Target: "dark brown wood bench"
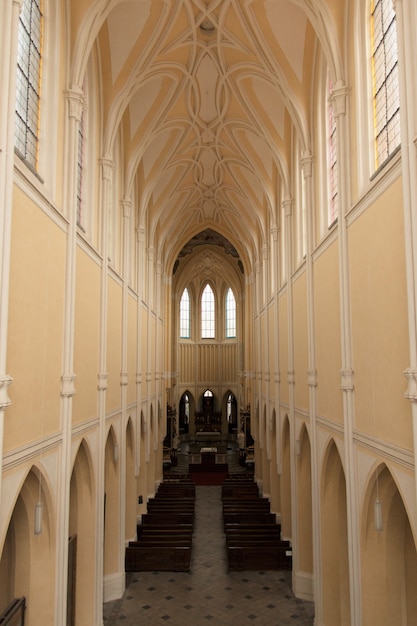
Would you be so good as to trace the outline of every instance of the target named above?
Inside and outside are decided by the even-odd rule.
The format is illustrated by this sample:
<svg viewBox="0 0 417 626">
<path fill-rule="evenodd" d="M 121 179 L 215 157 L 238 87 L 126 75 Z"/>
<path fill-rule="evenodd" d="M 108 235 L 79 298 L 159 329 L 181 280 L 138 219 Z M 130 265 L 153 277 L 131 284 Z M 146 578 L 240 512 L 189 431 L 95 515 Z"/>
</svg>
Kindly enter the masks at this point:
<svg viewBox="0 0 417 626">
<path fill-rule="evenodd" d="M 149 523 L 144 525 L 139 523 L 137 526 L 137 536 L 139 539 L 142 533 L 159 533 L 163 534 L 168 533 L 181 533 L 192 534 L 193 530 L 193 524 L 177 524 L 171 525 L 167 523 L 163 525 L 159 524 L 153 524 Z"/>
<path fill-rule="evenodd" d="M 181 513 L 171 512 L 166 514 L 154 513 L 147 513 L 142 515 L 142 525 L 152 524 L 167 525 L 194 524 L 194 513 Z"/>
<path fill-rule="evenodd" d="M 190 571 L 191 555 L 191 545 L 167 545 L 159 546 L 150 544 L 132 547 L 127 546 L 125 552 L 125 572 L 146 571 Z"/>
<path fill-rule="evenodd" d="M 230 512 L 234 510 L 238 512 L 242 510 L 254 510 L 270 512 L 270 502 L 267 500 L 251 500 L 247 501 L 243 501 L 223 502 L 223 512 Z"/>
<path fill-rule="evenodd" d="M 237 546 L 227 546 L 227 554 L 229 571 L 241 571 L 256 570 L 260 571 L 267 570 L 281 570 L 290 571 L 292 568 L 292 552 L 290 547 L 286 546 L 275 546 L 258 544 L 254 546 L 249 545 Z"/>
<path fill-rule="evenodd" d="M 183 498 L 186 497 L 195 499 L 195 484 L 183 485 L 174 483 L 171 485 L 164 485 L 162 488 L 161 485 L 155 495 L 155 498 L 162 498 L 167 496 L 172 497 L 179 497 Z"/>
<path fill-rule="evenodd" d="M 250 524 L 252 523 L 235 524 L 233 523 L 225 524 L 225 530 L 226 532 L 238 530 L 245 532 L 246 531 L 250 532 L 253 531 L 258 532 L 262 532 L 265 530 L 273 530 L 281 533 L 281 524 L 274 522 L 273 523 L 261 524 Z"/>
<path fill-rule="evenodd" d="M 263 512 L 258 512 L 254 511 L 250 512 L 246 511 L 247 512 L 238 512 L 224 513 L 224 523 L 226 529 L 226 524 L 273 524 L 276 520 L 275 514 L 271 513 Z"/>
<path fill-rule="evenodd" d="M 241 499 L 259 499 L 259 491 L 257 485 L 255 484 L 246 485 L 238 483 L 233 484 L 222 485 L 222 501 L 228 498 Z"/>
</svg>

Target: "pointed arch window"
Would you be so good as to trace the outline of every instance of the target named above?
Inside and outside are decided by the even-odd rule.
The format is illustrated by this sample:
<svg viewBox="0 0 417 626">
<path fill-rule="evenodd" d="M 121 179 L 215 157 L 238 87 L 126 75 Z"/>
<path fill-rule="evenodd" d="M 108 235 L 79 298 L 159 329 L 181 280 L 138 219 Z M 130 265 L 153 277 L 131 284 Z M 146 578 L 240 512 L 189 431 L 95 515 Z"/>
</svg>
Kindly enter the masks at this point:
<svg viewBox="0 0 417 626">
<path fill-rule="evenodd" d="M 327 144 L 328 148 L 328 225 L 329 227 L 336 221 L 338 212 L 338 188 L 337 165 L 337 132 L 336 121 L 333 108 L 333 103 L 329 102 L 328 108 L 327 125 L 327 130 L 328 140 Z M 328 75 L 328 94 L 332 95 L 332 85 L 330 77 Z"/>
<path fill-rule="evenodd" d="M 392 0 L 371 0 L 371 25 L 372 59 L 374 125 L 375 133 L 375 163 L 377 168 L 389 158 L 400 144 L 400 112 L 398 66 L 398 57 L 396 16 L 393 6 Z"/>
<path fill-rule="evenodd" d="M 190 339 L 190 316 L 191 312 L 190 301 L 189 293 L 187 288 L 185 288 L 182 295 L 180 303 L 180 337 Z"/>
<path fill-rule="evenodd" d="M 84 140 L 85 116 L 84 109 L 82 112 L 78 130 L 78 139 L 77 162 L 77 225 L 81 227 L 83 226 L 83 192 L 84 156 L 85 143 Z"/>
<path fill-rule="evenodd" d="M 19 17 L 17 63 L 16 89 L 15 126 L 15 148 L 19 155 L 36 171 L 38 163 L 39 137 L 40 97 L 42 54 L 42 41 L 43 23 L 42 0 L 23 0 L 22 8 Z"/>
<path fill-rule="evenodd" d="M 201 337 L 204 339 L 208 339 L 215 338 L 215 300 L 213 291 L 209 284 L 207 283 L 202 293 L 201 302 Z"/>
<path fill-rule="evenodd" d="M 232 289 L 229 287 L 226 294 L 225 305 L 226 332 L 226 338 L 236 338 L 236 301 Z"/>
</svg>

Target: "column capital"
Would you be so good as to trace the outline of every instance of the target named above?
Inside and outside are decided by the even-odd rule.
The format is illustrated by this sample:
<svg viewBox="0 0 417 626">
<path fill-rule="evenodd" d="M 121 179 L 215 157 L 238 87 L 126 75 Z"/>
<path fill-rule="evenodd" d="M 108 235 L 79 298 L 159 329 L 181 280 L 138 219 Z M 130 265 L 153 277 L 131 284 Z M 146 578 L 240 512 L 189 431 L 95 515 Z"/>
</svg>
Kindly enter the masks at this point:
<svg viewBox="0 0 417 626">
<path fill-rule="evenodd" d="M 341 380 L 341 389 L 344 391 L 353 391 L 354 387 L 354 373 L 352 369 L 351 368 L 348 368 L 340 370 Z"/>
<path fill-rule="evenodd" d="M 289 385 L 295 385 L 295 371 L 293 370 L 288 370 L 287 373 L 287 381 Z"/>
<path fill-rule="evenodd" d="M 417 402 L 417 369 L 407 368 L 403 373 L 407 380 L 407 386 L 408 384 L 407 390 L 404 395 L 407 399 L 413 402 Z"/>
<path fill-rule="evenodd" d="M 122 386 L 126 386 L 128 383 L 128 372 L 121 372 L 120 375 L 120 385 Z"/>
<path fill-rule="evenodd" d="M 301 168 L 304 178 L 308 178 L 312 176 L 312 171 L 313 157 L 311 152 L 307 150 L 302 153 L 302 154 L 300 162 Z"/>
<path fill-rule="evenodd" d="M 284 210 L 284 213 L 285 217 L 291 217 L 292 215 L 293 204 L 293 200 L 291 196 L 286 196 L 284 200 L 282 202 L 282 206 Z"/>
<path fill-rule="evenodd" d="M 125 196 L 122 200 L 121 205 L 122 203 L 123 213 L 123 217 L 126 219 L 130 219 L 132 210 L 132 201 L 130 197 Z"/>
<path fill-rule="evenodd" d="M 82 114 L 85 108 L 85 98 L 82 90 L 79 86 L 74 86 L 74 87 L 66 91 L 66 95 L 68 103 L 68 114 L 70 118 L 74 119 L 79 122 L 81 121 Z"/>
<path fill-rule="evenodd" d="M 75 383 L 76 377 L 77 377 L 75 373 L 68 373 L 61 376 L 61 396 L 66 397 L 71 397 L 76 394 Z"/>
<path fill-rule="evenodd" d="M 102 372 L 103 373 L 99 373 L 97 377 L 98 381 L 97 388 L 100 391 L 105 391 L 108 387 L 108 373 Z"/>
<path fill-rule="evenodd" d="M 270 229 L 273 239 L 274 242 L 277 242 L 279 237 L 279 226 L 276 224 L 274 224 Z"/>
<path fill-rule="evenodd" d="M 346 86 L 342 81 L 338 81 L 332 88 L 331 93 L 329 97 L 329 102 L 331 103 L 335 117 L 338 117 L 346 114 L 346 102 L 347 98 L 348 90 Z"/>
<path fill-rule="evenodd" d="M 13 381 L 13 378 L 7 375 L 0 379 L 0 410 L 6 409 L 11 403 L 8 393 L 8 389 L 10 385 Z"/>
<path fill-rule="evenodd" d="M 106 156 L 101 158 L 100 158 L 99 162 L 101 167 L 101 175 L 103 180 L 107 180 L 107 181 L 111 180 L 112 174 L 113 171 L 115 167 L 115 163 L 114 162 L 110 157 Z"/>
<path fill-rule="evenodd" d="M 309 369 L 311 370 L 307 370 L 307 378 L 308 386 L 312 387 L 316 387 L 318 383 L 317 382 L 317 371 L 314 369 Z"/>
</svg>

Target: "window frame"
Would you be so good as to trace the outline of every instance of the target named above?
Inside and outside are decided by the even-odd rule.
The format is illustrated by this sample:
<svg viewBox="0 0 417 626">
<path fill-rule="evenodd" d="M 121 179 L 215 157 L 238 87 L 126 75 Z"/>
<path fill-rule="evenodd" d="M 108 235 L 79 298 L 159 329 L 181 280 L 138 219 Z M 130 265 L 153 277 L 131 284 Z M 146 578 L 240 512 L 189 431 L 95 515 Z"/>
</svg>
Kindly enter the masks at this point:
<svg viewBox="0 0 417 626">
<path fill-rule="evenodd" d="M 191 339 L 191 301 L 190 292 L 188 288 L 189 287 L 185 287 L 182 292 L 180 300 L 179 311 L 179 339 Z M 182 332 L 183 325 L 182 308 L 183 300 L 186 292 L 188 299 L 188 318 L 187 322 L 188 330 L 188 334 L 184 335 Z"/>
<path fill-rule="evenodd" d="M 207 281 L 204 286 L 201 292 L 200 299 L 200 336 L 202 340 L 211 340 L 216 339 L 216 298 L 214 290 L 209 281 Z M 204 303 L 205 293 L 210 293 L 212 297 L 210 299 L 210 309 L 208 310 L 204 308 Z"/>
<path fill-rule="evenodd" d="M 43 0 L 24 0 L 19 16 L 17 44 L 16 89 L 15 112 L 15 132 L 14 147 L 16 154 L 37 176 L 39 167 L 40 140 L 41 132 L 41 102 L 44 38 L 44 19 Z M 39 28 L 35 34 L 36 18 Z M 28 20 L 25 20 L 25 9 L 28 13 Z M 30 145 L 28 139 L 32 138 Z"/>
</svg>

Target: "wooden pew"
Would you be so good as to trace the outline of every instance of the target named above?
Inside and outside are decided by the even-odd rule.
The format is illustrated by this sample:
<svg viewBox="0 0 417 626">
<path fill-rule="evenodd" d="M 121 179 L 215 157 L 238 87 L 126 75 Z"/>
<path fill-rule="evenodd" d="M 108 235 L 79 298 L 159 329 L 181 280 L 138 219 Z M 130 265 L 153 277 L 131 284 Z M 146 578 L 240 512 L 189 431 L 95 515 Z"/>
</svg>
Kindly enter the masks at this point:
<svg viewBox="0 0 417 626">
<path fill-rule="evenodd" d="M 163 545 L 159 546 L 151 544 L 134 547 L 127 546 L 125 553 L 125 572 L 146 571 L 190 571 L 191 555 L 191 545 Z"/>
<path fill-rule="evenodd" d="M 257 544 L 258 545 L 227 546 L 228 567 L 229 571 L 266 570 L 284 570 L 288 571 L 292 569 L 292 552 L 290 547 L 277 545 L 278 546 Z"/>
<path fill-rule="evenodd" d="M 164 535 L 168 534 L 179 534 L 192 535 L 193 531 L 193 526 L 190 524 L 173 525 L 149 524 L 145 525 L 139 524 L 137 526 L 137 538 L 139 539 L 144 534 Z"/>
<path fill-rule="evenodd" d="M 271 513 L 263 512 L 255 512 L 242 512 L 224 513 L 224 524 L 270 524 L 275 522 L 276 520 L 275 514 Z"/>
<path fill-rule="evenodd" d="M 149 524 L 168 525 L 174 525 L 189 524 L 193 525 L 194 521 L 194 513 L 178 513 L 172 512 L 168 514 L 163 515 L 156 513 L 147 513 L 142 515 L 142 524 L 145 525 Z"/>
<path fill-rule="evenodd" d="M 229 498 L 246 499 L 255 499 L 259 498 L 259 492 L 258 487 L 255 483 L 243 484 L 237 481 L 237 482 L 225 484 L 224 482 L 222 485 L 222 500 Z"/>
</svg>

